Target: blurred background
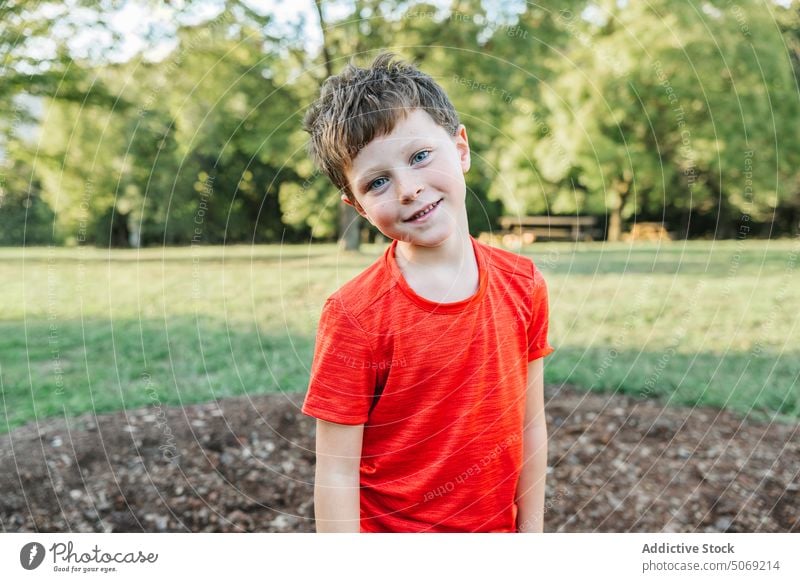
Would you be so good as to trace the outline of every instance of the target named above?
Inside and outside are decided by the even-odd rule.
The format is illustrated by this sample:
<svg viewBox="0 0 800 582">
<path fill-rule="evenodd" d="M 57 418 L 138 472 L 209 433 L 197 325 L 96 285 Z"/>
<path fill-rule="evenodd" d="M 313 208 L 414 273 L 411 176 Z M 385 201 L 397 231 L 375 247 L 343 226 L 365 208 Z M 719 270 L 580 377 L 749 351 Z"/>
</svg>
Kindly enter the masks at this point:
<svg viewBox="0 0 800 582">
<path fill-rule="evenodd" d="M 469 133 L 473 166 L 466 177 L 471 234 L 532 257 L 549 283 L 553 353 L 545 368 L 558 478 L 570 487 L 548 492 L 557 526 L 573 531 L 648 529 L 719 531 L 789 531 L 800 526 L 796 425 L 800 412 L 798 321 L 800 230 L 800 2 L 787 0 L 609 0 L 544 2 L 460 0 L 435 2 L 239 0 L 4 0 L 0 2 L 0 429 L 0 462 L 7 462 L 0 516 L 4 529 L 171 530 L 302 530 L 310 528 L 313 426 L 296 411 L 307 382 L 319 312 L 326 297 L 382 254 L 387 242 L 339 201 L 338 193 L 307 159 L 301 120 L 324 80 L 352 60 L 364 66 L 385 49 L 416 63 L 445 87 Z M 218 509 L 225 490 L 237 495 L 265 477 L 263 463 L 283 454 L 266 478 L 276 489 Z M 164 466 L 180 456 L 215 460 L 184 483 Z M 768 437 L 749 432 L 739 448 L 717 447 L 724 435 L 785 422 Z M 128 447 L 151 454 L 148 480 L 161 468 L 162 486 L 144 480 Z M 91 492 L 75 469 L 99 471 L 104 465 L 104 490 Z M 596 453 L 575 456 L 569 434 L 586 434 Z M 38 450 L 64 465 L 32 464 L 25 474 L 18 463 Z M 62 457 L 76 418 L 88 437 Z M 100 444 L 90 437 L 102 417 L 117 433 Z M 50 491 L 31 504 L 22 483 L 46 483 Z M 605 477 L 612 467 L 632 480 L 622 492 Z M 688 466 L 685 491 L 661 488 Z M 152 510 L 167 488 L 178 510 Z M 698 407 L 711 407 L 693 424 L 680 421 Z M 118 486 L 123 465 L 132 477 L 127 491 Z M 228 398 L 227 412 L 202 407 Z M 656 460 L 662 470 L 627 470 Z M 224 472 L 242 455 L 251 465 Z M 606 522 L 622 505 L 632 514 Z M 202 454 L 188 454 L 187 443 L 202 444 Z M 262 412 L 275 433 L 265 439 Z M 210 476 L 227 480 L 193 487 Z M 637 503 L 624 502 L 637 486 Z M 630 441 L 615 448 L 618 433 Z M 124 513 L 138 496 L 139 509 Z M 736 501 L 718 505 L 736 490 Z"/>
<path fill-rule="evenodd" d="M 800 109 L 797 80 L 800 28 L 797 3 L 781 0 L 627 2 L 622 0 L 538 3 L 468 0 L 433 2 L 334 1 L 316 2 L 180 0 L 168 1 L 129 0 L 42 2 L 9 0 L 0 7 L 2 67 L 0 73 L 1 245 L 92 244 L 117 247 L 190 244 L 195 236 L 195 216 L 203 189 L 213 184 L 214 200 L 205 211 L 200 240 L 204 243 L 259 243 L 334 239 L 340 231 L 335 193 L 305 157 L 301 117 L 327 75 L 339 72 L 352 57 L 362 65 L 386 48 L 414 61 L 445 87 L 469 130 L 475 161 L 468 178 L 473 233 L 497 229 L 500 215 L 582 214 L 600 216 L 601 236 L 616 241 L 635 221 L 660 222 L 677 238 L 735 238 L 743 213 L 749 217 L 750 236 L 773 237 L 795 233 L 800 215 Z"/>
</svg>

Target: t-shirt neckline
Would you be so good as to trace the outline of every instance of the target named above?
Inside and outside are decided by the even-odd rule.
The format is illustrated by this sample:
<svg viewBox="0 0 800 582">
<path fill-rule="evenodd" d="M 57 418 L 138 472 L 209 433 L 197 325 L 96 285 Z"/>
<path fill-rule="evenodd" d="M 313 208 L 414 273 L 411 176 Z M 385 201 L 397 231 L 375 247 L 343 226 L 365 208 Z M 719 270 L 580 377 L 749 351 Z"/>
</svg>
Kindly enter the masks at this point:
<svg viewBox="0 0 800 582">
<path fill-rule="evenodd" d="M 429 300 L 417 294 L 406 281 L 397 263 L 395 253 L 398 240 L 393 240 L 385 255 L 385 261 L 393 279 L 403 293 L 415 304 L 426 311 L 438 313 L 454 313 L 463 311 L 480 302 L 485 294 L 488 283 L 488 273 L 486 257 L 475 239 L 469 236 L 477 262 L 479 278 L 479 285 L 477 290 L 472 296 L 456 302 L 440 303 Z"/>
</svg>

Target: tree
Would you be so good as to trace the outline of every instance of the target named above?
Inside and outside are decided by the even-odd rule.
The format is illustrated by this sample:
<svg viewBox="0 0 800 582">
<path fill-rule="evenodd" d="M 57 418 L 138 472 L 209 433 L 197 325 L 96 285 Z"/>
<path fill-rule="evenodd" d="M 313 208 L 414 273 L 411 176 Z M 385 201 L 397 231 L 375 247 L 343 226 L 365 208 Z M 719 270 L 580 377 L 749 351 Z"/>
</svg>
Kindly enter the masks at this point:
<svg viewBox="0 0 800 582">
<path fill-rule="evenodd" d="M 351 205 L 338 203 L 338 231 L 340 244 L 344 250 L 358 250 L 360 245 L 361 227 L 361 221 L 358 214 Z M 326 77 L 331 77 L 334 73 L 332 60 L 331 37 L 322 6 L 322 0 L 315 0 L 315 6 L 322 36 L 321 54 Z M 358 17 L 362 9 L 362 2 L 357 0 L 354 16 Z M 360 39 L 358 34 L 353 38 Z"/>
<path fill-rule="evenodd" d="M 550 65 L 557 71 L 550 90 L 542 91 L 540 102 L 529 104 L 536 118 L 516 119 L 518 133 L 532 135 L 506 163 L 516 180 L 529 187 L 515 190 L 533 192 L 539 180 L 551 197 L 546 206 L 560 212 L 608 212 L 608 239 L 618 239 L 624 219 L 647 209 L 711 212 L 730 218 L 733 210 L 764 219 L 786 193 L 783 186 L 795 172 L 798 144 L 791 137 L 797 129 L 797 99 L 792 86 L 792 73 L 781 36 L 776 33 L 771 17 L 754 2 L 740 3 L 737 14 L 724 2 L 687 3 L 663 0 L 658 2 L 621 4 L 610 1 L 588 3 L 581 12 L 562 12 L 560 25 L 572 37 Z M 542 210 L 536 195 L 516 197 L 519 211 Z M 524 168 L 538 168 L 537 175 L 524 176 Z M 742 14 L 751 34 L 742 33 Z"/>
<path fill-rule="evenodd" d="M 59 223 L 64 230 L 74 233 L 79 223 L 90 221 L 88 240 L 99 244 L 219 242 L 273 241 L 282 238 L 283 228 L 278 194 L 282 180 L 297 178 L 293 172 L 285 169 L 286 153 L 297 120 L 287 116 L 296 102 L 289 89 L 272 79 L 279 56 L 264 53 L 265 37 L 259 28 L 227 11 L 207 22 L 177 29 L 177 47 L 159 63 L 147 62 L 141 55 L 129 62 L 99 67 L 95 75 L 118 95 L 120 103 L 136 103 L 136 109 L 68 104 L 55 97 L 50 100 L 42 128 L 50 137 L 43 146 L 42 170 L 47 198 L 59 207 Z M 88 208 L 89 219 L 80 217 L 81 208 Z M 89 202 L 80 201 L 90 189 Z"/>
<path fill-rule="evenodd" d="M 8 176 L 7 180 L 0 182 L 0 245 L 38 245 L 60 243 L 59 239 L 53 235 L 54 213 L 41 197 L 41 185 L 35 176 L 31 162 L 23 152 L 13 151 L 19 146 L 18 142 L 12 142 L 8 157 L 0 168 L 0 175 Z"/>
<path fill-rule="evenodd" d="M 203 205 L 203 241 L 220 242 L 224 240 L 261 242 L 279 240 L 283 229 L 279 192 L 283 181 L 296 179 L 296 173 L 286 169 L 287 153 L 293 146 L 292 137 L 300 123 L 293 91 L 273 78 L 280 56 L 264 52 L 265 37 L 259 28 L 223 13 L 214 22 L 180 31 L 178 48 L 153 71 L 161 80 L 159 86 L 167 88 L 162 99 L 170 125 L 165 132 L 176 145 L 171 157 L 173 182 L 166 191 L 149 191 L 160 216 L 174 224 L 174 237 L 191 241 L 197 229 L 198 213 Z M 169 207 L 176 203 L 177 217 Z M 170 203 L 163 203 L 168 192 Z M 175 67 L 181 71 L 176 79 Z"/>
<path fill-rule="evenodd" d="M 473 164 L 467 176 L 467 208 L 473 234 L 493 227 L 500 213 L 607 213 L 609 239 L 618 238 L 627 220 L 664 219 L 673 230 L 681 220 L 689 234 L 700 234 L 697 225 L 731 236 L 748 220 L 772 221 L 779 208 L 782 229 L 795 229 L 800 187 L 800 118 L 797 77 L 800 66 L 798 11 L 767 0 L 630 3 L 616 0 L 566 0 L 556 5 L 453 0 L 451 4 L 362 0 L 337 5 L 315 2 L 324 41 L 319 51 L 306 52 L 303 21 L 287 32 L 247 2 L 226 0 L 219 15 L 196 23 L 197 0 L 173 9 L 176 47 L 158 63 L 139 55 L 120 64 L 109 51 L 95 50 L 91 59 L 71 55 L 65 35 L 85 26 L 59 5 L 49 9 L 12 1 L 0 4 L 0 49 L 4 54 L 0 70 L 0 221 L 28 219 L 26 239 L 54 228 L 53 239 L 104 244 L 298 240 L 351 234 L 347 247 L 356 249 L 363 224 L 307 159 L 301 121 L 307 105 L 317 97 L 321 83 L 352 59 L 363 65 L 384 49 L 416 62 L 446 89 L 469 133 Z M 113 32 L 108 11 L 125 3 L 76 0 L 92 14 L 90 26 Z M 34 43 L 53 38 L 50 53 L 36 52 Z"/>
<path fill-rule="evenodd" d="M 42 177 L 38 175 L 42 158 L 36 154 L 36 146 L 31 140 L 39 120 L 35 111 L 43 100 L 57 99 L 61 102 L 89 106 L 108 106 L 117 101 L 93 75 L 90 69 L 73 60 L 66 46 L 66 40 L 78 24 L 69 18 L 69 7 L 56 5 L 40 7 L 31 3 L 11 0 L 0 4 L 0 56 L 0 174 L 0 213 L 0 220 L 4 225 L 3 244 L 27 244 L 58 241 L 62 239 L 54 226 L 54 216 Z M 103 29 L 106 25 L 98 12 L 92 26 Z M 82 1 L 81 5 L 91 7 L 94 2 Z M 54 34 L 56 23 L 61 29 L 60 35 Z M 124 107 L 124 103 L 117 102 L 118 107 Z"/>
</svg>

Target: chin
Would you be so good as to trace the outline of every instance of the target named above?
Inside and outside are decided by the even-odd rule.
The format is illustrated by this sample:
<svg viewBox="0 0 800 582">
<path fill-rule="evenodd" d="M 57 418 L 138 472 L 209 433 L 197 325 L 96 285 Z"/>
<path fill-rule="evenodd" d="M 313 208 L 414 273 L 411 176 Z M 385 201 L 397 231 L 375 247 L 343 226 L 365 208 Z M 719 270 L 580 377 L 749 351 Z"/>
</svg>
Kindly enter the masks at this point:
<svg viewBox="0 0 800 582">
<path fill-rule="evenodd" d="M 424 233 L 403 233 L 403 235 L 399 240 L 418 246 L 434 248 L 442 245 L 455 234 L 455 228 L 451 227 L 436 229 L 435 231 Z"/>
</svg>

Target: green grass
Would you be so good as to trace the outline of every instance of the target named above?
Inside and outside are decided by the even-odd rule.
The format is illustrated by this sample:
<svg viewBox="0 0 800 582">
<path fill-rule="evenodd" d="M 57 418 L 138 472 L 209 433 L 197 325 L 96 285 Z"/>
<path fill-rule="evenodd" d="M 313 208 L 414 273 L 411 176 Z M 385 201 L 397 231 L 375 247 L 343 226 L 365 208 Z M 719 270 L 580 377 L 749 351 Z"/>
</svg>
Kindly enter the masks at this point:
<svg viewBox="0 0 800 582">
<path fill-rule="evenodd" d="M 332 245 L 296 246 L 257 246 L 178 248 L 113 251 L 90 249 L 0 249 L 0 431 L 47 416 L 109 411 L 161 404 L 188 404 L 233 395 L 305 390 L 317 321 L 324 298 L 378 257 L 383 247 L 367 246 L 361 254 L 342 254 Z M 546 363 L 546 382 L 574 384 L 592 390 L 656 397 L 675 404 L 708 404 L 743 412 L 797 419 L 800 415 L 798 316 L 798 240 L 773 241 L 679 242 L 668 244 L 537 244 L 525 249 L 548 279 L 551 309 L 551 341 L 557 349 Z"/>
<path fill-rule="evenodd" d="M 602 244 L 577 247 L 552 245 L 538 252 L 534 245 L 532 256 L 546 276 L 550 286 L 552 343 L 558 348 L 546 365 L 546 381 L 576 384 L 590 390 L 617 391 L 636 396 L 655 396 L 677 405 L 713 405 L 760 416 L 800 417 L 800 357 L 799 300 L 800 240 L 769 241 L 677 242 L 666 244 Z"/>
</svg>

